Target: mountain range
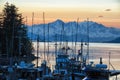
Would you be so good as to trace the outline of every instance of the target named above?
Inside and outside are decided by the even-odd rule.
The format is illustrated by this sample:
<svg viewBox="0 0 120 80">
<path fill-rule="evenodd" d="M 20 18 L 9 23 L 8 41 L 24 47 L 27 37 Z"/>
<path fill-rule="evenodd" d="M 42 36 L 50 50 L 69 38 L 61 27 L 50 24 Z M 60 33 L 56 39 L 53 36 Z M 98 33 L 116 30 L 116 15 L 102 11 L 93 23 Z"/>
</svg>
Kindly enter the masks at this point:
<svg viewBox="0 0 120 80">
<path fill-rule="evenodd" d="M 37 40 L 38 35 L 39 36 L 39 40 L 42 41 L 76 41 L 80 42 L 81 40 L 86 41 L 88 40 L 88 36 L 89 37 L 89 41 L 92 42 L 104 42 L 113 40 L 119 37 L 120 37 L 120 28 L 108 27 L 107 27 L 102 24 L 95 22 L 91 21 L 75 22 L 76 21 L 68 22 L 63 22 L 63 21 L 59 19 L 55 21 L 47 24 L 38 24 L 31 26 L 27 26 L 28 32 L 28 37 L 33 40 Z"/>
</svg>

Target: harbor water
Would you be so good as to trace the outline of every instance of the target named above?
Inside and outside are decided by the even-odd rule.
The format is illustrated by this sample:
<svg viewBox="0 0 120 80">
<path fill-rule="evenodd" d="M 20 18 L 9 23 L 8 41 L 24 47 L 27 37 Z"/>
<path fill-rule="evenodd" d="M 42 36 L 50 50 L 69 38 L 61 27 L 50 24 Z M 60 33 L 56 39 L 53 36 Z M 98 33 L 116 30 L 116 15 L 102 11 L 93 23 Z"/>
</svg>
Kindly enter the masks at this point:
<svg viewBox="0 0 120 80">
<path fill-rule="evenodd" d="M 117 69 L 115 70 L 120 70 L 120 44 L 118 43 L 89 43 L 89 62 L 92 61 L 96 64 L 99 63 L 99 58 L 102 57 L 103 59 L 103 63 L 108 65 L 108 67 L 110 70 Z M 39 60 L 38 58 L 39 64 L 40 67 L 42 61 L 45 60 L 47 61 L 47 65 L 53 70 L 55 67 L 56 56 L 58 51 L 61 46 L 68 46 L 72 49 L 74 50 L 70 52 L 68 52 L 69 57 L 70 56 L 71 57 L 75 56 L 74 57 L 77 55 L 78 51 L 80 48 L 81 43 L 79 42 L 78 41 L 75 46 L 75 43 L 71 42 L 66 42 L 62 43 L 58 42 L 57 43 L 53 42 L 45 43 L 41 42 L 40 41 L 38 45 L 37 42 L 33 42 L 34 49 L 35 49 L 33 53 L 36 57 L 37 55 L 37 45 L 38 47 L 38 54 Z M 83 48 L 83 55 L 86 55 L 87 53 L 87 46 L 85 43 L 83 46 L 84 50 Z M 37 62 L 37 60 L 34 60 L 33 63 L 36 64 Z M 112 76 L 111 80 L 115 80 L 114 76 L 113 78 Z M 120 76 L 118 76 L 118 80 L 120 80 Z M 111 66 L 110 64 L 109 66 L 109 62 L 113 65 Z M 55 45 L 56 44 L 58 45 Z"/>
</svg>

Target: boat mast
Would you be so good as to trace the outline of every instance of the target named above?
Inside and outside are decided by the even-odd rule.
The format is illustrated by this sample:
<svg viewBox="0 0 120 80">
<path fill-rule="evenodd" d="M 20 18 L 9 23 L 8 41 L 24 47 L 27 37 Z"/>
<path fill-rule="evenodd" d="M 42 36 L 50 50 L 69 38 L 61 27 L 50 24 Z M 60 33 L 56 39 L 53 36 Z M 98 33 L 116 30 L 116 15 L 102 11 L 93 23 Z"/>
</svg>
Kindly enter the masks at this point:
<svg viewBox="0 0 120 80">
<path fill-rule="evenodd" d="M 109 52 L 109 65 L 108 69 L 110 72 L 110 65 L 114 71 L 116 70 L 114 66 L 112 64 L 110 60 L 111 60 L 111 52 Z M 116 79 L 114 80 L 117 80 L 117 76 L 116 74 Z M 110 74 L 109 75 L 110 77 Z"/>
<path fill-rule="evenodd" d="M 37 40 L 37 69 L 38 67 L 38 60 L 39 56 L 38 58 L 39 48 L 39 35 L 38 33 Z M 39 31 L 38 30 L 38 32 L 39 32 Z"/>
<path fill-rule="evenodd" d="M 73 40 L 74 36 L 73 38 L 73 26 L 72 29 L 72 50 L 74 48 L 73 45 L 74 45 Z M 71 24 L 71 23 L 70 22 L 70 24 Z"/>
<path fill-rule="evenodd" d="M 55 55 L 54 53 L 56 59 L 58 54 L 57 53 L 57 35 L 56 30 L 54 30 L 55 38 L 54 37 L 55 45 L 54 43 L 55 47 Z"/>
<path fill-rule="evenodd" d="M 45 59 L 45 50 L 46 46 L 45 41 L 45 13 L 43 11 L 43 26 L 44 32 L 43 30 L 44 38 L 44 61 Z"/>
<path fill-rule="evenodd" d="M 48 24 L 48 49 L 47 58 L 47 62 L 49 62 L 48 58 L 49 54 L 49 22 Z"/>
<path fill-rule="evenodd" d="M 77 46 L 76 48 L 77 44 L 77 40 L 78 34 L 77 36 L 78 32 L 78 25 L 79 17 L 77 20 L 76 29 L 76 33 L 75 44 L 75 55 L 76 53 L 77 48 L 76 50 Z"/>
<path fill-rule="evenodd" d="M 72 30 L 72 53 L 71 58 L 74 58 L 74 38 L 73 34 L 74 30 L 73 32 L 74 28 L 75 27 L 71 26 L 72 28 L 71 32 Z M 72 25 L 72 23 L 69 24 Z"/>
<path fill-rule="evenodd" d="M 32 26 L 31 31 L 31 44 L 32 42 L 33 34 L 33 30 L 34 18 L 34 12 L 32 12 L 32 23 L 31 28 Z M 26 20 L 27 20 L 27 19 L 26 18 Z M 30 56 L 31 58 L 31 55 Z"/>
<path fill-rule="evenodd" d="M 63 23 L 61 26 L 61 31 L 60 36 L 61 34 L 60 39 L 60 48 L 61 50 L 62 40 L 62 29 Z"/>
<path fill-rule="evenodd" d="M 62 43 L 63 41 L 62 45 L 64 45 L 64 40 L 65 36 L 63 35 L 65 35 L 64 28 L 64 22 L 62 25 L 62 34 L 63 32 L 62 37 Z"/>
<path fill-rule="evenodd" d="M 89 64 L 89 18 L 87 18 L 87 52 L 88 62 Z"/>
<path fill-rule="evenodd" d="M 32 40 L 33 34 L 33 30 L 34 18 L 34 11 L 32 14 L 32 27 L 31 32 L 32 30 L 31 35 L 31 42 Z"/>
</svg>

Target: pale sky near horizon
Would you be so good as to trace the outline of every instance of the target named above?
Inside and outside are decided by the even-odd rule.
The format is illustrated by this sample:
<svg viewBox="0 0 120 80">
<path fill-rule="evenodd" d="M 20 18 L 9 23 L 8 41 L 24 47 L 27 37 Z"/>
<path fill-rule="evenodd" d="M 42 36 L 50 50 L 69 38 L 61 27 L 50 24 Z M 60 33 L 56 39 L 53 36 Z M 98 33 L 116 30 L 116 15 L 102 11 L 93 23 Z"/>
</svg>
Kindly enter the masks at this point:
<svg viewBox="0 0 120 80">
<path fill-rule="evenodd" d="M 0 0 L 0 13 L 3 6 L 6 2 L 8 2 L 14 4 L 19 8 L 19 12 L 23 14 L 24 18 L 26 15 L 28 18 L 28 23 L 30 24 L 31 22 L 32 12 L 34 12 L 35 16 L 34 22 L 35 24 L 42 23 L 42 13 L 45 12 L 45 17 L 46 23 L 49 22 L 55 21 L 57 19 L 62 19 L 62 20 L 67 22 L 68 21 L 76 21 L 79 16 L 80 21 L 83 21 L 87 19 L 85 18 L 89 18 L 90 20 L 98 22 L 103 24 L 107 26 L 111 26 L 120 27 L 120 0 Z"/>
</svg>

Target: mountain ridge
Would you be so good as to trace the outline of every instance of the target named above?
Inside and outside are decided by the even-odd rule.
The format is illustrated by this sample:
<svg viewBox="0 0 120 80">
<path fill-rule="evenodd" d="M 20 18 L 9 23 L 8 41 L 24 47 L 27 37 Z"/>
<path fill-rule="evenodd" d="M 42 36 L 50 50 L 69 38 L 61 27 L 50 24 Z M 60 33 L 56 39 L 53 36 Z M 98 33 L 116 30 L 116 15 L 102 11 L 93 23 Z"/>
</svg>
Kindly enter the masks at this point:
<svg viewBox="0 0 120 80">
<path fill-rule="evenodd" d="M 57 36 L 57 42 L 58 41 L 76 41 L 75 38 L 76 34 L 77 36 L 77 41 L 81 41 L 81 39 L 84 39 L 84 41 L 87 41 L 87 28 L 89 25 L 89 33 L 90 41 L 93 42 L 98 42 L 109 41 L 114 39 L 118 37 L 120 37 L 119 34 L 120 36 L 120 30 L 119 28 L 107 27 L 102 24 L 95 22 L 91 21 L 87 21 L 81 22 L 78 23 L 74 21 L 68 22 L 63 22 L 62 20 L 58 19 L 56 21 L 46 24 L 41 24 L 33 25 L 33 27 L 29 26 L 27 27 L 28 31 L 28 36 L 29 38 L 32 32 L 31 31 L 32 27 L 33 29 L 33 33 L 34 39 L 32 37 L 32 40 L 35 40 L 37 39 L 37 36 L 38 34 L 43 42 L 44 38 L 43 40 L 44 33 L 43 35 L 44 31 L 45 28 L 45 40 L 48 41 L 48 25 L 49 27 L 49 40 L 51 41 L 55 41 L 56 38 L 54 37 Z M 58 38 L 62 37 L 62 39 L 58 39 Z M 37 33 L 38 31 L 39 33 L 39 34 Z"/>
</svg>

